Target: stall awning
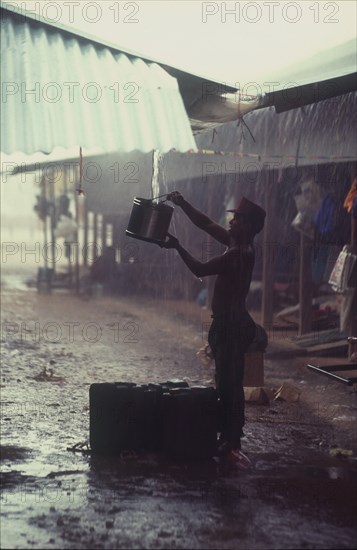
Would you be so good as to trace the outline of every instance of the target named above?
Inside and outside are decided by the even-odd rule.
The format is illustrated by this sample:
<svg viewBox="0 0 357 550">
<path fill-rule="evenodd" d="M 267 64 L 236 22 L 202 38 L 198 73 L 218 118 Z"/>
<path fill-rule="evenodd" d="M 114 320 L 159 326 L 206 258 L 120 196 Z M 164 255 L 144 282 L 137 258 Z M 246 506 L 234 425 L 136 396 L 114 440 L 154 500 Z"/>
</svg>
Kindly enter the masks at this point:
<svg viewBox="0 0 357 550">
<path fill-rule="evenodd" d="M 219 154 L 230 153 L 222 159 L 223 170 L 232 170 L 232 165 L 236 164 L 236 171 L 253 172 L 265 169 L 280 169 L 297 166 L 312 166 L 320 164 L 347 162 L 357 162 L 356 131 L 357 91 L 343 95 L 277 114 L 272 107 L 248 113 L 245 119 L 246 126 L 233 122 L 226 124 L 214 131 L 203 133 L 196 137 L 198 148 L 203 151 Z"/>
<path fill-rule="evenodd" d="M 43 22 L 18 15 L 12 11 L 1 9 L 2 29 L 2 87 L 1 150 L 7 154 L 22 152 L 29 155 L 37 152 L 50 153 L 55 147 L 72 148 L 78 146 L 89 149 L 98 147 L 104 151 L 158 150 L 165 152 L 173 148 L 183 152 L 196 147 L 189 121 L 176 79 L 170 75 L 159 65 L 109 48 Z"/>
</svg>

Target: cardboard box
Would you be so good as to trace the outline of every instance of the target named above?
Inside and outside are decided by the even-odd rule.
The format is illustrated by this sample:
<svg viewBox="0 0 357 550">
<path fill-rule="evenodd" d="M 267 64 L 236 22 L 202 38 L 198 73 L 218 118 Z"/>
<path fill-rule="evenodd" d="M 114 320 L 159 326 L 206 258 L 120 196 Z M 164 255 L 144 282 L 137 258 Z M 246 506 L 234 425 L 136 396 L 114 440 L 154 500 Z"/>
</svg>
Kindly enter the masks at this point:
<svg viewBox="0 0 357 550">
<path fill-rule="evenodd" d="M 269 393 L 265 388 L 261 387 L 244 387 L 244 391 L 245 401 L 260 405 L 269 405 L 270 403 L 270 399 L 268 393 Z"/>
<path fill-rule="evenodd" d="M 282 400 L 286 401 L 293 402 L 299 401 L 301 392 L 301 390 L 295 386 L 292 385 L 287 383 L 283 383 L 281 387 L 278 390 L 275 395 L 275 400 Z"/>
<path fill-rule="evenodd" d="M 261 352 L 247 352 L 245 355 L 245 369 L 243 381 L 243 387 L 260 387 L 264 386 L 264 354 Z"/>
</svg>

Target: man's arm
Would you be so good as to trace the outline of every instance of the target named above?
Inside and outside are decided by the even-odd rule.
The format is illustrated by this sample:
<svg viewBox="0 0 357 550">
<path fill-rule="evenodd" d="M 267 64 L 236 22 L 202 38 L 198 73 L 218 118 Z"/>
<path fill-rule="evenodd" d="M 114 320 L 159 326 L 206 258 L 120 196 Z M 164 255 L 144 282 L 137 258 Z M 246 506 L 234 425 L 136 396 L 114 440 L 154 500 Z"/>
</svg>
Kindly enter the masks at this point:
<svg viewBox="0 0 357 550">
<path fill-rule="evenodd" d="M 228 246 L 230 242 L 229 232 L 223 227 L 212 220 L 205 214 L 200 211 L 187 202 L 179 192 L 173 192 L 168 195 L 168 200 L 171 200 L 175 204 L 181 207 L 184 212 L 192 222 L 195 225 L 209 234 L 218 241 Z"/>
<path fill-rule="evenodd" d="M 184 262 L 193 274 L 197 277 L 202 277 L 212 275 L 217 275 L 225 271 L 228 266 L 228 254 L 224 254 L 216 257 L 206 262 L 202 262 L 194 258 L 179 242 L 177 238 L 169 234 L 169 238 L 163 246 L 166 248 L 175 248 Z"/>
</svg>

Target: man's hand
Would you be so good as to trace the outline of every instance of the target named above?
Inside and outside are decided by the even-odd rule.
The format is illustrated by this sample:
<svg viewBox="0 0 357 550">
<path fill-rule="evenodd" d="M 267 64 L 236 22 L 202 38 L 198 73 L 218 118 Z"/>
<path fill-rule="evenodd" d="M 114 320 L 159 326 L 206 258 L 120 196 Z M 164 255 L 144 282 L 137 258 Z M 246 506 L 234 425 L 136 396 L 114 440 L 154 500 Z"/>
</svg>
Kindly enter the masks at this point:
<svg viewBox="0 0 357 550">
<path fill-rule="evenodd" d="M 184 198 L 180 192 L 176 191 L 172 192 L 167 195 L 167 200 L 169 200 L 175 204 L 175 205 L 182 206 L 183 202 L 184 202 Z"/>
<path fill-rule="evenodd" d="M 179 244 L 179 240 L 175 237 L 169 233 L 167 233 L 168 238 L 164 243 L 160 245 L 163 248 L 169 249 L 173 248 L 177 248 Z"/>
</svg>

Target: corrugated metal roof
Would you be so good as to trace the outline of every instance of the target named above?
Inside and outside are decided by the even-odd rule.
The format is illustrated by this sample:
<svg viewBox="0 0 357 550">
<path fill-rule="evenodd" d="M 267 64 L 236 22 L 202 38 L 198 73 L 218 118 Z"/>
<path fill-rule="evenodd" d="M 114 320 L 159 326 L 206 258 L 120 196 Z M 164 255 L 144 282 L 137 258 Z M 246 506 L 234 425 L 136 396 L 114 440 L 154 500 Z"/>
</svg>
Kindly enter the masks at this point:
<svg viewBox="0 0 357 550">
<path fill-rule="evenodd" d="M 203 133 L 196 137 L 198 147 L 203 150 L 228 151 L 236 153 L 238 157 L 225 157 L 224 161 L 229 163 L 235 160 L 248 171 L 261 170 L 266 164 L 283 168 L 290 165 L 307 166 L 328 163 L 349 162 L 357 160 L 356 123 L 357 92 L 347 94 L 281 113 L 277 115 L 272 107 L 250 112 L 243 118 L 251 133 L 241 124 L 230 122 L 218 128 L 214 133 L 210 132 Z"/>
<path fill-rule="evenodd" d="M 2 93 L 1 150 L 6 153 L 23 152 L 30 154 L 40 151 L 49 153 L 57 146 L 68 148 L 79 146 L 86 148 L 101 147 L 103 151 L 159 150 L 165 152 L 173 148 L 183 152 L 196 147 L 195 143 L 176 79 L 171 76 L 157 64 L 111 50 L 75 36 L 70 36 L 40 22 L 17 16 L 7 10 L 2 27 Z"/>
<path fill-rule="evenodd" d="M 170 67 L 166 69 L 171 75 L 177 78 L 182 96 L 187 110 L 194 133 L 205 132 L 210 129 L 221 125 L 229 121 L 235 120 L 249 112 L 267 107 L 274 106 L 277 113 L 320 102 L 329 98 L 341 96 L 357 90 L 357 79 L 356 44 L 355 40 L 350 40 L 334 48 L 330 48 L 306 59 L 298 65 L 290 66 L 274 75 L 274 60 L 271 65 L 272 77 L 259 81 L 259 70 L 257 70 L 257 79 L 243 86 L 240 90 L 229 87 L 225 84 L 206 80 Z"/>
<path fill-rule="evenodd" d="M 357 58 L 356 39 L 351 39 L 339 45 L 320 51 L 298 63 L 296 63 L 279 71 L 271 71 L 271 87 L 274 83 L 274 90 L 283 90 L 288 84 L 298 86 L 339 78 L 343 76 L 354 74 L 357 70 Z"/>
</svg>

